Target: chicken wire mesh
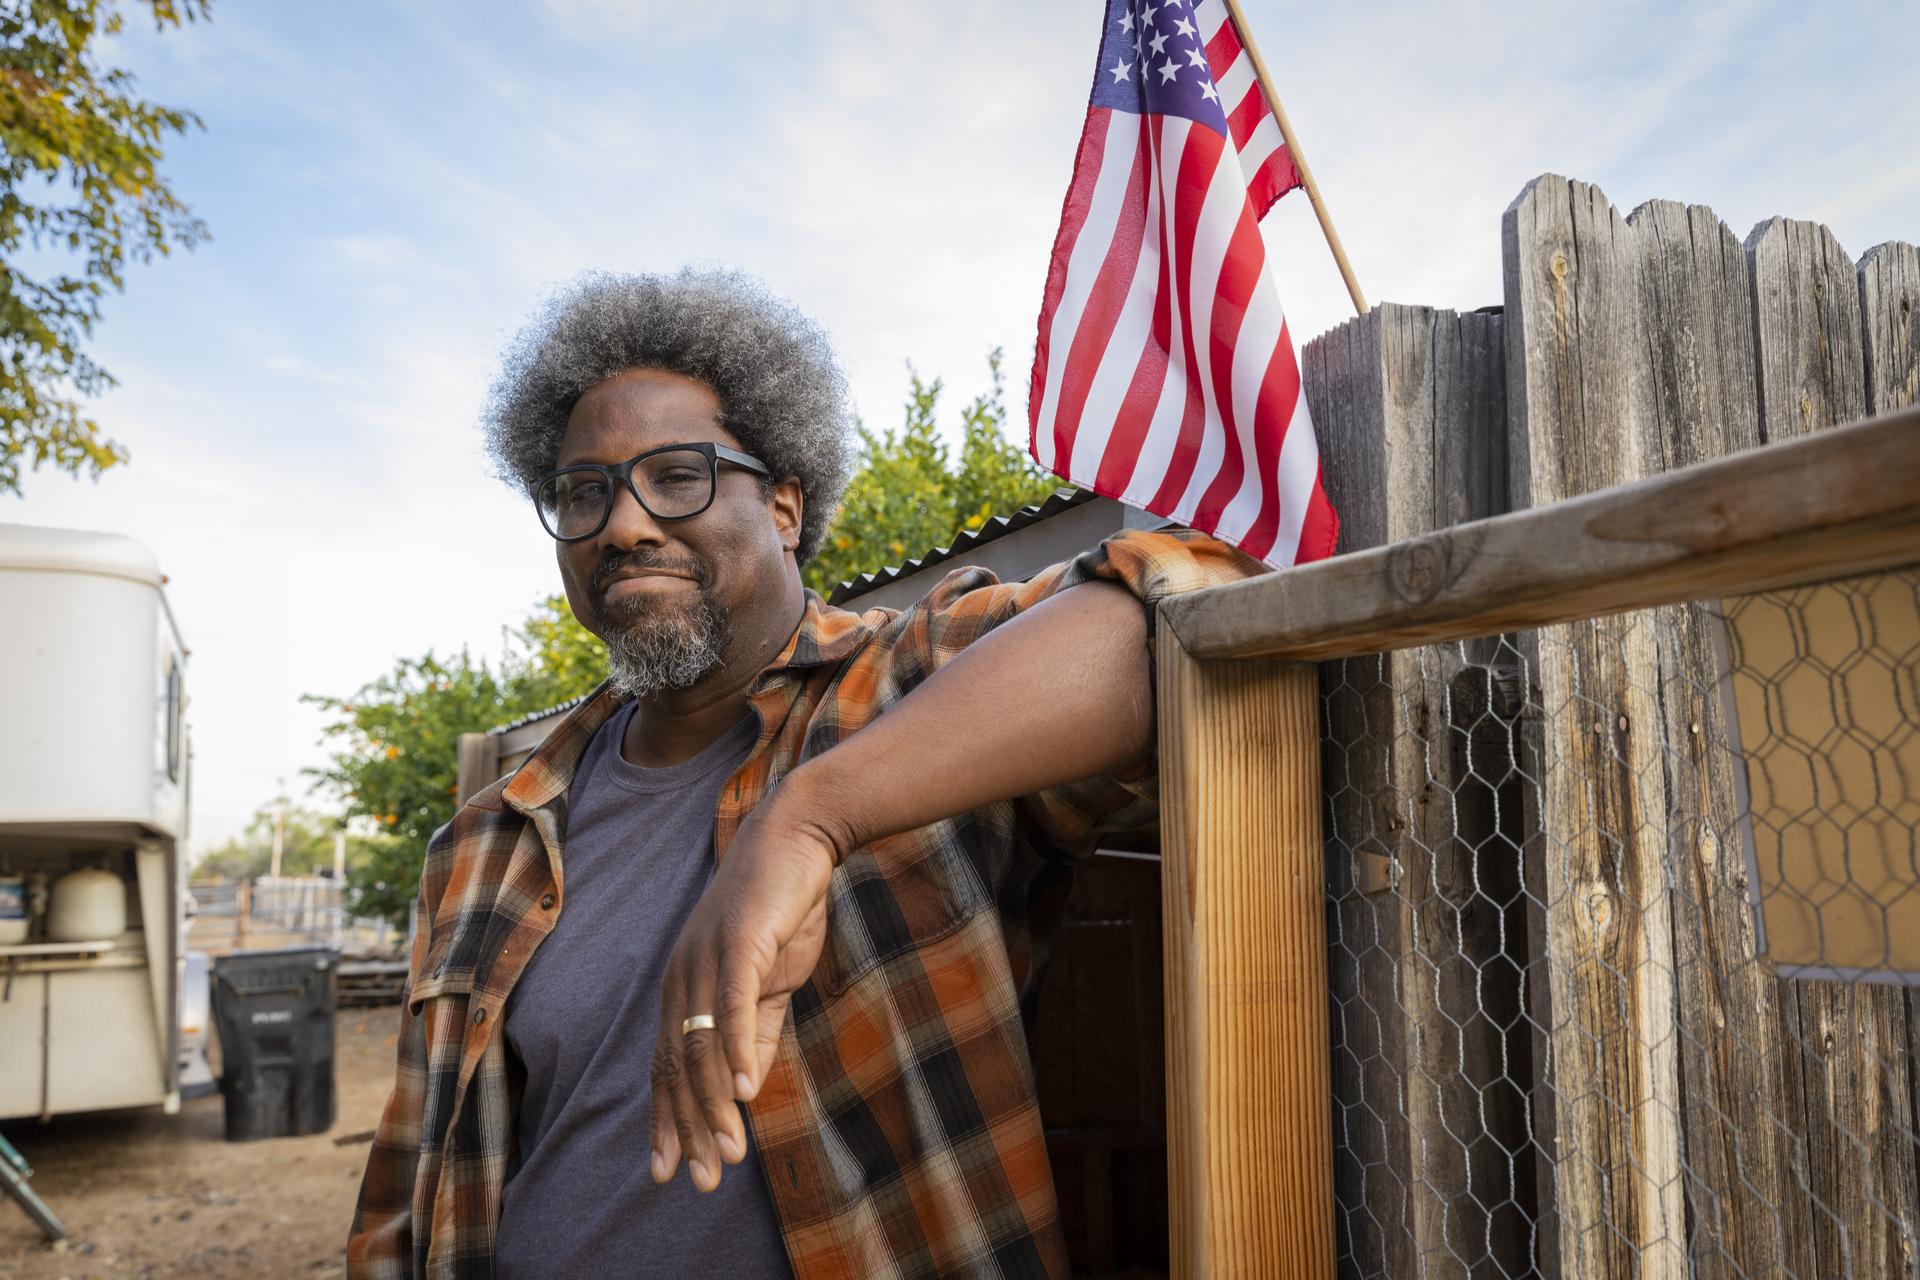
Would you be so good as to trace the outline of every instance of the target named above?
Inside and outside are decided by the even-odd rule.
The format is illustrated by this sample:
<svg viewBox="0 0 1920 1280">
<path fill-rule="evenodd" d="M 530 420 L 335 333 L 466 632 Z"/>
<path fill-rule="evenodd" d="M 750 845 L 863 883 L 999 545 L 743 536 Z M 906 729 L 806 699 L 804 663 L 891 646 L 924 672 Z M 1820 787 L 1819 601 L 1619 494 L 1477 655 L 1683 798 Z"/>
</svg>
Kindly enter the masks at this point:
<svg viewBox="0 0 1920 1280">
<path fill-rule="evenodd" d="M 1920 1277 L 1919 1002 L 1909 985 L 1920 964 L 1920 577 L 1910 571 L 1323 664 L 1322 675 L 1338 1250 L 1343 1276 L 1515 1276 Z"/>
</svg>

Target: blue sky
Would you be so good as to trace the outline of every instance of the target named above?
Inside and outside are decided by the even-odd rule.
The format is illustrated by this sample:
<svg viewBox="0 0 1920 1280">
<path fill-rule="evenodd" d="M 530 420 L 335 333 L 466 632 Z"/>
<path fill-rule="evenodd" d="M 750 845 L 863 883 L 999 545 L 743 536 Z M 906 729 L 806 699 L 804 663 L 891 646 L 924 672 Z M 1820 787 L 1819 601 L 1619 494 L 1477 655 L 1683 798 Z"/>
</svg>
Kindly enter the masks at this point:
<svg viewBox="0 0 1920 1280">
<path fill-rule="evenodd" d="M 891 424 L 907 387 L 906 361 L 947 380 L 955 402 L 983 387 L 988 350 L 1003 346 L 1019 412 L 1043 275 L 1092 72 L 1100 4 L 654 3 L 650 0 L 276 4 L 218 0 L 213 22 L 159 36 L 135 28 L 115 48 L 151 97 L 197 110 L 207 127 L 172 146 L 167 172 L 215 237 L 197 252 L 133 270 L 127 295 L 110 300 L 95 352 L 123 383 L 97 407 L 133 460 L 96 483 L 29 474 L 24 499 L 0 498 L 0 519 L 124 531 L 159 554 L 193 655 L 197 846 L 219 842 L 322 751 L 302 692 L 348 693 L 402 656 L 469 645 L 486 654 L 556 581 L 550 546 L 520 501 L 489 476 L 474 424 L 499 348 L 549 290 L 585 269 L 658 270 L 698 261 L 748 268 L 821 320 L 838 341 L 862 416 Z M 1879 241 L 1920 237 L 1920 117 L 1910 89 L 1920 7 L 1903 3 L 1303 4 L 1245 0 L 1248 15 L 1370 299 L 1468 307 L 1500 302 L 1499 214 L 1528 179 L 1549 170 L 1596 181 L 1623 210 L 1658 196 L 1712 205 L 1739 235 L 1773 213 L 1826 221 L 1854 257 Z M 1286 198 L 1264 224 L 1294 334 L 1303 342 L 1351 313 L 1305 200 Z"/>
</svg>

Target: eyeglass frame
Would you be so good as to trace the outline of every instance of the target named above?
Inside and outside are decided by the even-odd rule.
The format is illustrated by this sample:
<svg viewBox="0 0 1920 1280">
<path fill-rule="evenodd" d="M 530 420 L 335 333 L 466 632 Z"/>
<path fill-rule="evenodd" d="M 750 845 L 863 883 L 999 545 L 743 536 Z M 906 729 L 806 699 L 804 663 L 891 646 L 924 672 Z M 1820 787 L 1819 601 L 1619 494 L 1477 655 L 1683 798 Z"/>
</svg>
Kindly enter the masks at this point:
<svg viewBox="0 0 1920 1280">
<path fill-rule="evenodd" d="M 618 464 L 611 465 L 583 463 L 556 469 L 537 477 L 528 490 L 544 530 L 559 543 L 574 543 L 593 538 L 603 531 L 612 514 L 617 497 L 613 486 L 624 487 L 649 516 L 658 521 L 671 522 L 694 518 L 710 509 L 718 494 L 718 465 L 723 461 L 771 480 L 772 473 L 764 463 L 748 454 L 711 441 L 698 441 L 663 445 L 643 452 Z M 646 459 L 669 451 L 693 451 L 702 454 L 708 462 L 710 482 L 708 499 L 698 509 L 681 515 L 665 516 L 654 511 L 631 480 L 634 467 Z M 610 483 L 609 495 L 601 520 L 589 532 L 564 538 L 548 526 L 538 495 L 543 486 L 557 477 L 577 472 L 597 472 Z"/>
</svg>

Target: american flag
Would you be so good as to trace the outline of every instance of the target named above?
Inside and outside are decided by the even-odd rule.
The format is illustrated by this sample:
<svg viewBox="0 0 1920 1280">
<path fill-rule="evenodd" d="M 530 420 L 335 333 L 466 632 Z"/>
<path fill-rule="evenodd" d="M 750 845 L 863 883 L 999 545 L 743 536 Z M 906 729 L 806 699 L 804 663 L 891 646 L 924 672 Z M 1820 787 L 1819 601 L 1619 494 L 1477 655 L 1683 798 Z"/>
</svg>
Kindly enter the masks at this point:
<svg viewBox="0 0 1920 1280">
<path fill-rule="evenodd" d="M 1296 359 L 1257 220 L 1299 181 L 1295 165 L 1222 0 L 1108 0 L 1094 88 L 1050 265 L 1030 390 L 1030 450 L 1039 465 L 1099 493 L 1212 533 L 1276 567 L 1329 556 L 1337 538 L 1337 518 L 1320 484 L 1320 460 Z"/>
</svg>

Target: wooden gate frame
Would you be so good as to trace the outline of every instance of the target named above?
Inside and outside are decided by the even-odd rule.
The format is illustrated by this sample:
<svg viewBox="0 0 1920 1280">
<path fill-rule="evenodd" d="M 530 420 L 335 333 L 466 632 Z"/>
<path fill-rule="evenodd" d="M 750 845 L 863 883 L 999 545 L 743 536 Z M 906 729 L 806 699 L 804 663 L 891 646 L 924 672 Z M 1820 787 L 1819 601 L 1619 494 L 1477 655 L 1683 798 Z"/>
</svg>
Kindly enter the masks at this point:
<svg viewBox="0 0 1920 1280">
<path fill-rule="evenodd" d="M 1920 563 L 1920 410 L 1908 410 L 1542 506 L 1162 602 L 1157 639 L 1172 1255 L 1175 1276 L 1330 1277 L 1336 1271 L 1317 661 L 1590 619 L 1619 612 L 1847 577 Z"/>
</svg>

